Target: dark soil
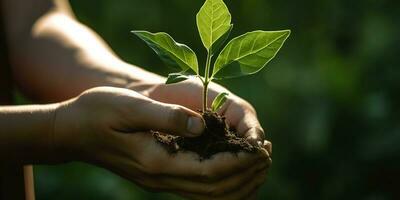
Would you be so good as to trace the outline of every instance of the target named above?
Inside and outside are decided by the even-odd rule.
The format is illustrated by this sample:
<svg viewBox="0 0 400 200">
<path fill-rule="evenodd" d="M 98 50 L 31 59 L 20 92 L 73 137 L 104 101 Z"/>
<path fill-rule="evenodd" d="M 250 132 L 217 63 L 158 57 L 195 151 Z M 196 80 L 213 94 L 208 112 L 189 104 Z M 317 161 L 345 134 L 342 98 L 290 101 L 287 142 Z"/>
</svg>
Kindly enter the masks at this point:
<svg viewBox="0 0 400 200">
<path fill-rule="evenodd" d="M 205 130 L 201 136 L 192 138 L 176 136 L 165 134 L 158 132 L 153 132 L 153 135 L 158 142 L 160 143 L 172 154 L 176 153 L 180 151 L 189 151 L 197 153 L 201 159 L 206 159 L 217 153 L 224 152 L 228 152 L 237 153 L 241 151 L 246 152 L 256 152 L 259 148 L 248 143 L 245 139 L 238 136 L 234 130 L 230 130 L 225 121 L 225 118 L 220 116 L 216 113 L 209 111 L 204 112 L 206 113 L 202 113 L 204 119 L 206 123 L 206 127 Z"/>
</svg>

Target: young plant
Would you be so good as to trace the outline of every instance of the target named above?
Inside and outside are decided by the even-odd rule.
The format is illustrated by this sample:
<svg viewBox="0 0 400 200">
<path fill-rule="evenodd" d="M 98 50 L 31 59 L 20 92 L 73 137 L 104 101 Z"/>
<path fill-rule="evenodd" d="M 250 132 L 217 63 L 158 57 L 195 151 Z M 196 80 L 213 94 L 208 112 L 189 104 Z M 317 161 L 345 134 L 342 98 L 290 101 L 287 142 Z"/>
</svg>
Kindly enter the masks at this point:
<svg viewBox="0 0 400 200">
<path fill-rule="evenodd" d="M 164 32 L 156 33 L 151 33 L 147 31 L 131 31 L 144 41 L 152 48 L 167 65 L 180 71 L 168 75 L 166 84 L 178 83 L 187 79 L 191 76 L 196 76 L 203 82 L 203 89 L 202 110 L 204 114 L 208 109 L 207 103 L 208 93 L 208 87 L 211 81 L 221 79 L 238 77 L 253 74 L 261 70 L 277 53 L 290 34 L 290 30 L 270 31 L 264 31 L 260 30 L 249 32 L 234 38 L 222 49 L 215 60 L 213 59 L 229 36 L 233 26 L 231 23 L 231 15 L 223 0 L 206 0 L 204 4 L 196 15 L 196 19 L 198 31 L 203 44 L 207 51 L 207 57 L 203 76 L 199 72 L 198 61 L 195 52 L 186 45 L 176 42 L 171 36 Z M 227 93 L 220 93 L 214 100 L 211 107 L 212 112 L 217 111 L 224 103 L 226 99 Z"/>
</svg>

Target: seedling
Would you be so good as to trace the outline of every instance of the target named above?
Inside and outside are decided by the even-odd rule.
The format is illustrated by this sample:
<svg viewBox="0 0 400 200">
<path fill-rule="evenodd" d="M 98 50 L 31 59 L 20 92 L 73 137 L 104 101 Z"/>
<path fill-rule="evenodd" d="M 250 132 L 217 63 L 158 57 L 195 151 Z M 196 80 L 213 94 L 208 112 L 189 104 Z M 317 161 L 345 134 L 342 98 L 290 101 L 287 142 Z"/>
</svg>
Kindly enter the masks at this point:
<svg viewBox="0 0 400 200">
<path fill-rule="evenodd" d="M 260 30 L 249 32 L 234 38 L 220 51 L 221 48 L 229 36 L 233 26 L 231 23 L 231 15 L 223 0 L 206 0 L 196 16 L 197 27 L 202 42 L 207 51 L 207 57 L 203 76 L 199 72 L 199 66 L 196 54 L 193 50 L 186 45 L 178 43 L 168 34 L 163 32 L 155 33 L 151 33 L 147 31 L 131 31 L 144 41 L 152 48 L 167 65 L 180 71 L 169 74 L 165 84 L 171 84 L 180 82 L 186 80 L 192 76 L 198 77 L 203 82 L 203 90 L 202 109 L 203 113 L 209 110 L 207 103 L 208 93 L 208 86 L 214 80 L 244 76 L 256 73 L 266 66 L 269 61 L 273 59 L 283 44 L 290 34 L 290 30 L 270 31 L 264 31 Z M 214 100 L 210 109 L 214 112 L 221 108 L 226 100 L 227 93 L 220 93 Z M 215 55 L 218 55 L 216 59 L 213 59 Z"/>
</svg>

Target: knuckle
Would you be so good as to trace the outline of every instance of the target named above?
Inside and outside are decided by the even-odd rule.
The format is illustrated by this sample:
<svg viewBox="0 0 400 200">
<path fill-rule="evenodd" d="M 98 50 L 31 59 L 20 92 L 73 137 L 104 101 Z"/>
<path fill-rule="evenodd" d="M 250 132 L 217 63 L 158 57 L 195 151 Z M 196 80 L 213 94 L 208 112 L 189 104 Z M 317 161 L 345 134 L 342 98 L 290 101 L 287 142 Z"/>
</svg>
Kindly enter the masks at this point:
<svg viewBox="0 0 400 200">
<path fill-rule="evenodd" d="M 179 124 L 183 122 L 185 118 L 184 109 L 180 106 L 171 106 L 168 112 L 168 124 L 170 125 L 175 124 Z"/>
<path fill-rule="evenodd" d="M 264 134 L 264 130 L 261 126 L 257 126 L 253 128 L 255 129 L 255 131 L 259 134 Z"/>
<path fill-rule="evenodd" d="M 265 138 L 265 134 L 264 130 L 261 126 L 258 126 L 254 127 L 256 133 L 260 138 L 260 139 L 264 140 Z"/>
<path fill-rule="evenodd" d="M 97 88 L 92 88 L 85 91 L 78 96 L 77 101 L 80 105 L 90 106 L 94 104 L 95 102 L 97 103 L 101 103 L 105 101 L 109 96 L 109 91 L 104 87 L 95 87 Z"/>
<path fill-rule="evenodd" d="M 78 104 L 83 105 L 84 105 L 91 101 L 92 97 L 91 98 L 92 94 L 88 91 L 86 91 L 79 96 L 78 97 L 76 101 Z"/>
</svg>

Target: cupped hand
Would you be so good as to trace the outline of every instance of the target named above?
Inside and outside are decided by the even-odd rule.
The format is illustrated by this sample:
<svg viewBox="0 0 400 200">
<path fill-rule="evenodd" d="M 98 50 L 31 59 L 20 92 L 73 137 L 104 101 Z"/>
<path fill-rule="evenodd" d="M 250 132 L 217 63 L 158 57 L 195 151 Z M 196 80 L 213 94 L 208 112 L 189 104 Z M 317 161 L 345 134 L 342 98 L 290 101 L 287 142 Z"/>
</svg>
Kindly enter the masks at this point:
<svg viewBox="0 0 400 200">
<path fill-rule="evenodd" d="M 265 139 L 264 131 L 259 122 L 255 110 L 251 104 L 239 97 L 231 93 L 225 88 L 217 84 L 213 83 L 209 85 L 208 105 L 211 105 L 213 99 L 220 93 L 225 92 L 229 93 L 228 99 L 222 108 L 218 112 L 226 117 L 226 120 L 229 126 L 235 128 L 239 134 L 250 142 L 254 144 L 258 143 L 267 149 L 270 154 L 272 153 L 272 144 Z M 174 84 L 167 85 L 163 83 L 146 83 L 140 82 L 129 85 L 128 88 L 139 92 L 157 101 L 176 104 L 184 106 L 193 110 L 200 110 L 202 107 L 202 94 L 203 86 L 199 79 L 190 79 L 186 81 Z"/>
<path fill-rule="evenodd" d="M 153 138 L 149 130 L 157 130 L 181 136 L 192 137 L 200 134 L 204 130 L 204 125 L 200 115 L 189 109 L 179 105 L 159 102 L 144 96 L 131 90 L 107 87 L 90 89 L 76 98 L 63 103 L 57 108 L 54 126 L 53 147 L 56 154 L 68 161 L 77 160 L 86 162 L 106 168 L 132 181 L 145 188 L 156 191 L 166 191 L 175 193 L 191 199 L 241 199 L 252 194 L 265 179 L 265 172 L 271 163 L 267 150 L 257 154 L 240 153 L 236 155 L 229 153 L 220 153 L 215 155 L 210 159 L 201 161 L 196 154 L 188 152 L 181 152 L 171 155 Z"/>
</svg>

